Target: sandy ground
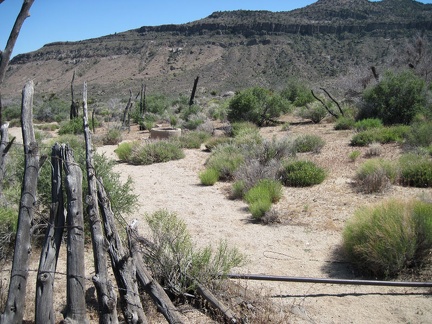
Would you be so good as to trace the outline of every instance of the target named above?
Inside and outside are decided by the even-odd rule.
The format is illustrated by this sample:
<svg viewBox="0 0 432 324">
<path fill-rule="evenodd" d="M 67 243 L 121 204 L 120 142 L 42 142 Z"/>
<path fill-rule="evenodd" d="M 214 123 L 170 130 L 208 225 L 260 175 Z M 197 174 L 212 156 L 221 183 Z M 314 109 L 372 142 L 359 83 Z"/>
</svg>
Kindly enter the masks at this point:
<svg viewBox="0 0 432 324">
<path fill-rule="evenodd" d="M 424 196 L 431 197 L 431 189 L 419 189 L 394 186 L 387 193 L 368 195 L 357 193 L 352 186 L 352 179 L 358 166 L 364 161 L 367 148 L 354 148 L 349 146 L 352 131 L 333 131 L 333 124 L 292 125 L 288 131 L 281 131 L 280 127 L 264 128 L 261 133 L 267 137 L 297 136 L 304 133 L 319 134 L 327 143 L 320 154 L 303 154 L 299 157 L 312 160 L 328 170 L 328 178 L 320 185 L 309 188 L 284 188 L 284 197 L 275 207 L 281 216 L 281 223 L 273 225 L 262 225 L 251 222 L 245 202 L 227 199 L 228 183 L 219 183 L 211 187 L 200 186 L 198 175 L 210 153 L 199 150 L 187 150 L 185 159 L 147 166 L 137 166 L 118 164 L 115 168 L 124 180 L 131 176 L 134 182 L 134 191 L 139 197 L 139 206 L 127 220 L 137 219 L 139 231 L 145 234 L 146 230 L 143 215 L 161 209 L 174 212 L 185 221 L 195 243 L 199 246 L 214 244 L 224 238 L 248 257 L 248 261 L 242 268 L 234 269 L 233 273 L 305 277 L 355 279 L 352 268 L 336 253 L 341 241 L 341 232 L 345 223 L 358 207 L 383 201 L 390 198 L 405 199 Z M 289 315 L 289 322 L 294 323 L 432 323 L 431 290 L 424 288 L 404 288 L 323 284 L 262 282 L 238 280 L 244 289 L 257 292 L 264 297 L 270 297 L 278 311 Z M 396 158 L 400 152 L 396 145 L 387 145 L 382 148 L 382 158 Z M 116 146 L 99 147 L 97 152 L 104 153 L 107 158 L 117 158 L 113 152 Z M 348 153 L 356 149 L 360 149 L 363 154 L 355 163 L 349 160 Z M 149 135 L 132 130 L 129 137 L 144 139 Z M 196 319 L 192 317 L 188 320 L 192 323 L 212 322 L 202 318 Z"/>
</svg>

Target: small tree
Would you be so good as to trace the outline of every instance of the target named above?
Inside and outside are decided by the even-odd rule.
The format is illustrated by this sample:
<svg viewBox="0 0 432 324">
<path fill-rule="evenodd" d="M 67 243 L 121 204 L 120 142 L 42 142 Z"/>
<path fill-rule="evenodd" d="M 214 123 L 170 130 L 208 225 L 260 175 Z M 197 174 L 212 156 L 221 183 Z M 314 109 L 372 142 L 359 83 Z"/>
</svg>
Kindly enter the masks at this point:
<svg viewBox="0 0 432 324">
<path fill-rule="evenodd" d="M 360 111 L 360 119 L 367 118 L 380 118 L 384 124 L 410 124 L 415 115 L 425 111 L 426 99 L 425 82 L 411 71 L 405 71 L 398 73 L 394 73 L 389 71 L 378 84 L 373 87 L 366 90 L 363 95 L 363 105 Z"/>
</svg>

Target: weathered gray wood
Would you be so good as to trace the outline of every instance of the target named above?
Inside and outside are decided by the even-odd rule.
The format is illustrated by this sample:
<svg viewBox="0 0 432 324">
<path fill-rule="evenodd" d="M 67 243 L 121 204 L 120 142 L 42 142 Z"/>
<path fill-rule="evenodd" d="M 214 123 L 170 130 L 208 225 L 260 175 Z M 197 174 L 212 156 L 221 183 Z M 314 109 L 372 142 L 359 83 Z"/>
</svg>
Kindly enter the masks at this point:
<svg viewBox="0 0 432 324">
<path fill-rule="evenodd" d="M 135 229 L 128 227 L 127 232 L 130 252 L 134 260 L 136 267 L 137 278 L 142 287 L 151 298 L 156 305 L 159 312 L 161 312 L 169 323 L 176 323 L 180 324 L 185 322 L 184 318 L 174 305 L 164 290 L 157 281 L 153 279 L 150 273 L 147 269 L 141 256 L 140 243 L 141 239 Z"/>
<path fill-rule="evenodd" d="M 111 323 L 118 323 L 116 304 L 117 298 L 113 287 L 108 277 L 108 273 L 105 238 L 104 238 L 97 199 L 97 188 L 96 177 L 92 153 L 92 144 L 91 135 L 88 122 L 87 95 L 87 83 L 84 83 L 83 96 L 83 114 L 84 132 L 86 147 L 86 167 L 88 186 L 87 205 L 87 209 L 90 221 L 92 241 L 94 259 L 95 273 L 93 277 L 93 282 L 95 286 L 98 298 L 99 314 L 99 322 L 104 324 Z"/>
<path fill-rule="evenodd" d="M 67 247 L 67 305 L 66 309 L 64 313 L 65 323 L 71 323 L 75 324 L 84 323 L 89 323 L 86 314 L 85 291 L 85 275 L 84 252 L 84 224 L 83 213 L 82 190 L 82 172 L 78 164 L 74 160 L 73 153 L 67 146 L 63 148 L 64 167 L 66 178 L 65 183 L 67 195 L 67 226 L 68 230 Z"/>
<path fill-rule="evenodd" d="M 51 176 L 52 181 L 50 215 L 49 221 L 46 232 L 45 240 L 42 248 L 41 253 L 36 286 L 35 319 L 35 323 L 55 323 L 55 316 L 53 308 L 53 299 L 54 277 L 65 224 L 65 218 L 63 202 L 62 173 L 62 168 L 63 148 L 57 143 L 52 147 L 51 162 L 52 169 Z"/>
<path fill-rule="evenodd" d="M 142 323 L 148 323 L 140 299 L 136 277 L 136 270 L 134 261 L 127 249 L 125 249 L 118 233 L 114 217 L 109 200 L 103 185 L 102 179 L 98 178 L 98 190 L 99 206 L 104 224 L 105 234 L 109 247 L 108 251 L 110 255 L 113 270 L 119 290 L 120 298 L 120 303 L 126 322 L 131 324 Z"/>
<path fill-rule="evenodd" d="M 198 75 L 194 81 L 194 83 L 190 98 L 189 102 L 189 106 L 192 106 L 194 104 L 194 100 L 197 87 L 199 79 L 199 77 Z"/>
<path fill-rule="evenodd" d="M 15 136 L 9 143 L 8 131 L 9 123 L 4 123 L 6 124 L 1 125 L 0 130 L 0 204 L 2 201 L 2 196 L 3 188 L 2 186 L 5 173 L 6 161 L 6 156 L 13 143 L 15 139 Z"/>
<path fill-rule="evenodd" d="M 74 99 L 74 89 L 73 84 L 75 77 L 75 72 L 74 70 L 73 75 L 71 82 L 71 99 L 70 116 L 70 120 L 71 120 L 78 117 L 79 111 L 79 105 Z"/>
<path fill-rule="evenodd" d="M 29 81 L 24 87 L 22 95 L 22 109 L 21 118 L 25 159 L 25 168 L 21 194 L 14 254 L 10 280 L 8 298 L 6 303 L 4 312 L 0 318 L 1 323 L 9 323 L 13 324 L 22 322 L 25 308 L 26 284 L 27 284 L 29 258 L 31 251 L 31 232 L 34 215 L 34 208 L 36 204 L 36 197 L 39 166 L 39 154 L 38 145 L 35 139 L 32 110 L 34 89 L 33 81 Z"/>
<path fill-rule="evenodd" d="M 0 125 L 4 124 L 3 123 L 2 113 L 1 94 L 1 86 L 4 81 L 5 76 L 12 52 L 19 34 L 21 28 L 26 18 L 29 17 L 29 10 L 35 0 L 24 0 L 23 4 L 19 13 L 12 29 L 9 37 L 4 52 L 0 51 Z M 0 155 L 0 159 L 2 158 Z"/>
<path fill-rule="evenodd" d="M 211 292 L 211 291 L 206 288 L 200 284 L 195 282 L 195 283 L 197 287 L 196 291 L 198 295 L 199 295 L 205 300 L 215 309 L 220 311 L 223 315 L 227 323 L 237 323 L 237 320 L 235 314 L 225 305 L 216 298 Z"/>
</svg>

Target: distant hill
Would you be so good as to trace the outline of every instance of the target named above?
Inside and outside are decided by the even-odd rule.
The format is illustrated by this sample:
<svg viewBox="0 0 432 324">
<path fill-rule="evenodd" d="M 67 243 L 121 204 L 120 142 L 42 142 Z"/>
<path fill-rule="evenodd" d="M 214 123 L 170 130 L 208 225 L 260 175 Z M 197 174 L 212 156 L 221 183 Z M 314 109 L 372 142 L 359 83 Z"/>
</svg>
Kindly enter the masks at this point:
<svg viewBox="0 0 432 324">
<path fill-rule="evenodd" d="M 419 35 L 425 40 L 423 46 L 432 47 L 432 5 L 409 0 L 383 0 L 379 2 L 370 2 L 366 0 L 320 0 L 303 8 L 287 12 L 245 11 L 215 12 L 203 19 L 180 25 L 145 26 L 135 29 L 98 38 L 72 42 L 59 42 L 47 44 L 39 50 L 14 57 L 8 70 L 3 96 L 18 97 L 26 80 L 34 79 L 37 93 L 68 93 L 73 72 L 76 71 L 75 85 L 87 81 L 91 96 L 101 98 L 126 96 L 130 88 L 138 90 L 142 82 L 146 83 L 148 91 L 170 94 L 189 93 L 195 76 L 200 76 L 200 92 L 237 90 L 254 85 L 276 88 L 283 88 L 289 78 L 295 77 L 308 80 L 314 84 L 329 84 L 337 87 L 349 75 L 354 73 L 353 78 L 367 77 L 371 65 L 383 70 L 390 66 L 408 66 L 411 59 L 406 49 Z"/>
</svg>

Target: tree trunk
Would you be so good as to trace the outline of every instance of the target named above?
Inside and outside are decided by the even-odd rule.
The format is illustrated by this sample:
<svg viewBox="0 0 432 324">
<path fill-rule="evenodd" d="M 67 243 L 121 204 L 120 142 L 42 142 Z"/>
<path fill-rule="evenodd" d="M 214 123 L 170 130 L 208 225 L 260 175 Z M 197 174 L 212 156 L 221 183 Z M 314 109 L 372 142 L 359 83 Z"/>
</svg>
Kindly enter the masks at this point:
<svg viewBox="0 0 432 324">
<path fill-rule="evenodd" d="M 74 97 L 74 89 L 73 84 L 75 76 L 75 71 L 74 71 L 71 83 L 71 99 L 70 116 L 70 120 L 71 120 L 78 117 L 78 114 L 79 106 L 77 102 L 75 102 Z"/>
<path fill-rule="evenodd" d="M 124 110 L 123 119 L 123 126 L 124 128 L 128 127 L 128 129 L 130 129 L 129 118 L 129 111 L 132 105 L 132 92 L 133 91 L 129 90 L 130 94 L 128 102 Z"/>
<path fill-rule="evenodd" d="M 1 317 L 0 322 L 13 324 L 22 322 L 24 313 L 29 258 L 31 251 L 31 232 L 36 200 L 37 185 L 39 166 L 39 153 L 33 127 L 32 107 L 34 90 L 33 81 L 29 81 L 25 86 L 23 91 L 21 121 L 22 127 L 25 164 L 24 177 L 22 187 L 18 219 L 18 223 L 13 261 L 10 280 L 8 298 L 6 303 L 4 312 Z"/>
<path fill-rule="evenodd" d="M 118 323 L 116 304 L 116 295 L 112 285 L 108 278 L 107 259 L 106 252 L 107 248 L 103 234 L 98 205 L 97 200 L 97 190 L 96 177 L 92 155 L 92 146 L 91 135 L 88 122 L 87 95 L 87 83 L 84 83 L 83 98 L 83 114 L 84 132 L 86 147 L 86 168 L 88 185 L 87 208 L 90 220 L 91 231 L 95 270 L 95 274 L 92 278 L 97 292 L 99 309 L 99 322 L 104 324 L 111 323 Z"/>
<path fill-rule="evenodd" d="M 67 249 L 67 306 L 64 313 L 65 323 L 72 324 L 89 323 L 86 314 L 85 289 L 84 240 L 84 227 L 83 212 L 82 189 L 82 171 L 79 166 L 75 163 L 72 151 L 66 146 L 63 151 L 63 155 L 66 179 L 65 182 L 67 194 L 67 224 L 68 228 Z"/>
<path fill-rule="evenodd" d="M 38 272 L 36 287 L 35 318 L 35 323 L 55 323 L 55 317 L 53 307 L 53 299 L 54 277 L 55 272 L 64 229 L 65 219 L 63 200 L 62 175 L 62 167 L 63 149 L 57 142 L 52 149 L 51 161 L 52 171 L 52 182 L 51 196 L 50 217 L 47 229 L 44 243 L 42 248 Z"/>
<path fill-rule="evenodd" d="M 99 178 L 98 191 L 99 204 L 104 225 L 105 235 L 109 245 L 109 253 L 111 258 L 111 262 L 119 291 L 120 297 L 120 303 L 126 322 L 131 324 L 144 323 L 148 323 L 140 299 L 136 277 L 136 270 L 134 262 L 129 252 L 124 248 L 116 227 L 114 216 L 107 195 L 103 186 L 102 179 Z"/>
<path fill-rule="evenodd" d="M 128 226 L 127 230 L 130 252 L 135 262 L 137 274 L 137 278 L 142 287 L 151 298 L 156 305 L 159 312 L 161 312 L 169 323 L 181 324 L 185 322 L 182 315 L 175 307 L 163 288 L 159 284 L 156 280 L 153 279 L 150 273 L 146 268 L 140 253 L 137 231 Z"/>
</svg>

